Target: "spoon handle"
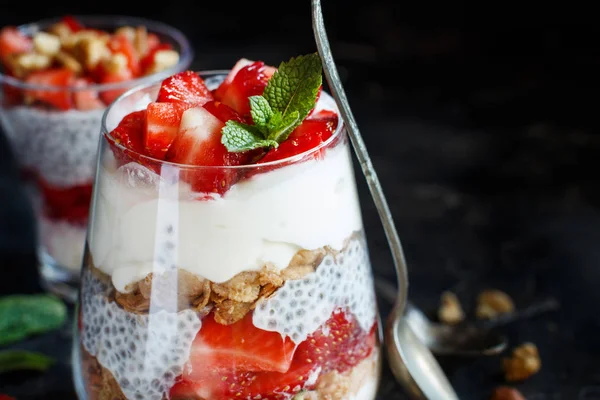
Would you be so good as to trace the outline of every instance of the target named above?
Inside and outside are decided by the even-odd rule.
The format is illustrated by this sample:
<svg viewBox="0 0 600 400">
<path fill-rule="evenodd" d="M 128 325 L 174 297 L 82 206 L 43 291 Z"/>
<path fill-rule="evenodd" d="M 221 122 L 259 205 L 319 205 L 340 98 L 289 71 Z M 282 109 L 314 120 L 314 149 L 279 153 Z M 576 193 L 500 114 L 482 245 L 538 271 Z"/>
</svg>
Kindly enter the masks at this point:
<svg viewBox="0 0 600 400">
<path fill-rule="evenodd" d="M 406 306 L 408 287 L 408 280 L 406 264 L 400 240 L 394 224 L 392 216 L 376 173 L 372 164 L 365 145 L 343 89 L 330 48 L 324 24 L 320 0 L 312 0 L 313 29 L 319 54 L 322 60 L 324 73 L 331 92 L 340 110 L 341 115 L 346 125 L 349 136 L 379 215 L 391 250 L 398 281 L 398 291 L 393 314 L 401 316 Z"/>
</svg>

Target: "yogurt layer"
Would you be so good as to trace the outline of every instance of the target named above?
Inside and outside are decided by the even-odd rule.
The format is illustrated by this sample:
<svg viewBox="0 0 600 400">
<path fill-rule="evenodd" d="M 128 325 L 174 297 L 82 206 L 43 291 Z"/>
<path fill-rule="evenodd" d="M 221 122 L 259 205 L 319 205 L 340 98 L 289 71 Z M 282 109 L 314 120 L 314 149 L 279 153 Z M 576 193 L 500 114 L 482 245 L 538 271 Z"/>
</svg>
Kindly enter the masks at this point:
<svg viewBox="0 0 600 400">
<path fill-rule="evenodd" d="M 352 233 L 363 229 L 348 142 L 343 142 L 326 152 L 324 159 L 307 161 L 259 174 L 235 184 L 224 196 L 208 200 L 195 200 L 188 184 L 178 179 L 179 169 L 164 165 L 160 177 L 145 167 L 132 163 L 115 169 L 111 151 L 106 151 L 97 183 L 97 199 L 89 232 L 90 249 L 95 266 L 111 277 L 115 288 L 123 293 L 128 291 L 127 285 L 142 279 L 150 272 L 160 272 L 172 268 L 181 268 L 215 282 L 224 282 L 243 271 L 258 270 L 268 263 L 279 269 L 285 268 L 299 249 L 314 249 L 326 246 L 341 250 L 346 240 Z"/>
</svg>

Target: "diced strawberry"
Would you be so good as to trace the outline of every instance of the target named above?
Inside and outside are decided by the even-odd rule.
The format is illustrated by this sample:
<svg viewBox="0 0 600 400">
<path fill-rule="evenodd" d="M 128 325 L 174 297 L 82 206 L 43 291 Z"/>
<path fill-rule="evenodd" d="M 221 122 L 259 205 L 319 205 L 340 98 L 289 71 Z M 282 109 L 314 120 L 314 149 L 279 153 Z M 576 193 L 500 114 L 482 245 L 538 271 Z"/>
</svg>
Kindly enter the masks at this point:
<svg viewBox="0 0 600 400">
<path fill-rule="evenodd" d="M 155 54 L 161 50 L 168 50 L 172 49 L 172 45 L 169 43 L 159 43 L 151 48 L 149 47 L 147 52 L 145 56 L 140 60 L 140 71 L 145 74 L 150 66 L 153 64 Z"/>
<path fill-rule="evenodd" d="M 122 53 L 127 59 L 128 63 L 127 65 L 133 76 L 136 77 L 140 75 L 140 61 L 133 44 L 128 38 L 125 34 L 114 34 L 110 39 L 108 43 L 108 47 L 113 54 Z"/>
<path fill-rule="evenodd" d="M 88 218 L 89 207 L 92 194 L 92 184 L 87 184 L 65 188 L 55 187 L 51 186 L 42 179 L 37 179 L 40 187 L 44 206 L 44 215 L 51 219 L 66 220 L 72 223 L 85 223 Z"/>
<path fill-rule="evenodd" d="M 289 137 L 276 148 L 271 149 L 267 153 L 258 163 L 265 163 L 273 161 L 280 160 L 300 154 L 316 147 L 330 138 L 335 131 L 338 123 L 338 116 L 334 112 L 323 110 L 306 119 L 291 133 Z M 314 156 L 318 158 L 322 155 L 318 153 Z"/>
<path fill-rule="evenodd" d="M 84 111 L 97 109 L 101 109 L 105 107 L 105 105 L 100 99 L 97 91 L 93 90 L 82 90 L 80 91 L 73 91 L 73 97 L 74 105 L 76 109 Z M 79 78 L 75 80 L 75 87 L 85 87 L 94 83 L 87 79 L 83 78 Z"/>
<path fill-rule="evenodd" d="M 73 33 L 83 30 L 84 28 L 83 24 L 79 21 L 73 16 L 69 15 L 67 15 L 62 18 L 62 21 Z"/>
<path fill-rule="evenodd" d="M 110 132 L 110 137 L 117 143 L 134 152 L 125 151 L 111 144 L 115 157 L 124 164 L 140 158 L 134 153 L 144 154 L 144 144 L 143 140 L 146 116 L 146 110 L 141 110 L 130 113 L 122 119 L 117 127 Z"/>
<path fill-rule="evenodd" d="M 56 87 L 67 87 L 72 85 L 74 81 L 75 75 L 73 71 L 67 68 L 56 68 L 33 72 L 24 80 L 28 83 L 38 85 L 44 85 Z M 31 97 L 36 100 L 46 103 L 62 110 L 69 110 L 72 106 L 72 99 L 70 93 L 66 91 L 34 90 L 27 90 L 26 95 Z"/>
<path fill-rule="evenodd" d="M 354 317 L 338 309 L 332 315 L 324 327 L 318 330 L 298 346 L 297 352 L 294 358 L 294 362 L 306 362 L 318 360 L 323 372 L 333 370 L 343 372 L 353 367 L 370 355 L 376 345 L 376 323 L 367 333 L 362 329 Z"/>
<path fill-rule="evenodd" d="M 147 51 L 149 52 L 153 50 L 161 44 L 160 38 L 154 33 L 148 33 L 147 36 Z"/>
<path fill-rule="evenodd" d="M 192 106 L 186 103 L 166 103 L 152 102 L 147 107 L 147 111 L 144 138 L 144 143 L 147 154 L 156 158 L 163 159 L 176 136 L 177 136 L 183 112 Z"/>
<path fill-rule="evenodd" d="M 250 110 L 250 106 L 248 98 L 255 95 L 260 95 L 263 93 L 268 81 L 276 69 L 266 65 L 261 60 L 248 65 L 244 66 L 238 71 L 233 79 L 230 83 L 223 82 L 215 92 L 215 98 L 234 109 L 243 116 L 249 115 Z"/>
<path fill-rule="evenodd" d="M 195 106 L 201 106 L 207 102 L 213 100 L 213 96 L 205 84 L 204 80 L 196 73 L 192 71 L 184 71 L 167 78 L 163 81 L 157 97 L 157 101 L 162 102 L 184 102 L 192 104 Z"/>
<path fill-rule="evenodd" d="M 33 47 L 32 39 L 24 34 L 14 27 L 5 27 L 0 30 L 0 58 L 4 59 L 11 54 L 22 53 L 30 51 Z"/>
<path fill-rule="evenodd" d="M 108 74 L 103 74 L 100 81 L 102 83 L 115 83 L 127 81 L 132 79 L 133 75 L 131 71 L 127 68 L 122 71 L 118 73 Z M 122 94 L 130 88 L 125 88 L 119 89 L 103 90 L 100 94 L 101 98 L 107 106 L 109 105 L 115 100 Z"/>
<path fill-rule="evenodd" d="M 201 106 L 187 109 L 183 114 L 180 125 L 179 133 L 166 155 L 166 160 L 177 163 L 200 166 L 228 166 L 245 164 L 248 160 L 248 153 L 229 153 L 221 141 L 221 130 L 225 124 Z M 198 168 L 185 171 L 185 179 L 192 184 L 192 188 L 198 192 L 223 194 L 238 178 L 238 172 L 231 169 L 221 168 Z"/>
<path fill-rule="evenodd" d="M 289 338 L 283 339 L 280 333 L 257 329 L 252 322 L 252 314 L 248 313 L 242 320 L 230 325 L 223 325 L 216 322 L 211 314 L 202 320 L 202 327 L 192 344 L 189 362 L 191 367 L 184 377 L 193 380 L 203 377 L 207 371 L 217 372 L 232 371 L 269 371 L 286 372 L 290 367 L 296 346 Z"/>
<path fill-rule="evenodd" d="M 237 112 L 230 107 L 218 101 L 209 101 L 202 106 L 220 120 L 225 123 L 230 120 L 233 120 L 242 123 L 247 123 L 248 121 L 240 116 Z"/>
<path fill-rule="evenodd" d="M 226 77 L 220 85 L 214 91 L 214 95 L 216 99 L 222 99 L 234 78 L 241 68 L 248 66 L 256 62 L 245 58 L 240 58 L 236 63 L 232 69 L 229 72 Z"/>
</svg>

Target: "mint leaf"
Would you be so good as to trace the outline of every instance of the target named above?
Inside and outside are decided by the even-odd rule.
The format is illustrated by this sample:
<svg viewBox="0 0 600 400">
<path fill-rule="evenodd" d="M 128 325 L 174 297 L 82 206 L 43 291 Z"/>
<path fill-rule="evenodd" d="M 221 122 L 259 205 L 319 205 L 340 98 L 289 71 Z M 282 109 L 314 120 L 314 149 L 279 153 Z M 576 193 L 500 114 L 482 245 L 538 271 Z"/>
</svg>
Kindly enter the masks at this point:
<svg viewBox="0 0 600 400">
<path fill-rule="evenodd" d="M 249 125 L 243 124 L 233 120 L 228 120 L 222 130 L 222 136 L 221 141 L 225 146 L 229 152 L 240 152 L 254 149 L 262 147 L 267 147 L 271 146 L 276 147 L 278 146 L 278 142 L 268 139 L 264 139 L 256 127 Z"/>
<path fill-rule="evenodd" d="M 0 373 L 1 373 L 19 370 L 29 370 L 44 371 L 54 364 L 55 360 L 41 353 L 32 352 L 23 350 L 8 350 L 0 352 Z"/>
<path fill-rule="evenodd" d="M 64 322 L 67 315 L 66 306 L 61 300 L 54 296 L 43 294 L 37 295 L 11 295 L 0 298 L 0 346 L 21 340 L 28 336 L 59 328 Z"/>
<path fill-rule="evenodd" d="M 266 128 L 265 131 L 268 131 L 267 124 L 268 124 L 274 113 L 271 107 L 268 102 L 264 97 L 260 96 L 251 96 L 249 98 L 251 109 L 251 116 L 255 126 L 262 130 L 264 130 L 260 128 Z"/>
<path fill-rule="evenodd" d="M 287 62 L 282 62 L 276 71 L 270 79 L 264 91 L 263 95 L 274 111 L 279 111 L 283 116 L 283 120 L 289 121 L 286 118 L 296 110 L 298 113 L 298 119 L 292 129 L 299 125 L 315 105 L 317 95 L 318 91 L 322 84 L 322 69 L 320 57 L 316 52 L 309 54 L 292 58 Z"/>
<path fill-rule="evenodd" d="M 298 124 L 299 118 L 299 111 L 294 111 L 290 113 L 285 117 L 282 117 L 277 126 L 271 129 L 268 136 L 268 139 L 274 140 L 279 143 L 286 139 Z M 281 115 L 280 113 L 276 115 Z"/>
</svg>

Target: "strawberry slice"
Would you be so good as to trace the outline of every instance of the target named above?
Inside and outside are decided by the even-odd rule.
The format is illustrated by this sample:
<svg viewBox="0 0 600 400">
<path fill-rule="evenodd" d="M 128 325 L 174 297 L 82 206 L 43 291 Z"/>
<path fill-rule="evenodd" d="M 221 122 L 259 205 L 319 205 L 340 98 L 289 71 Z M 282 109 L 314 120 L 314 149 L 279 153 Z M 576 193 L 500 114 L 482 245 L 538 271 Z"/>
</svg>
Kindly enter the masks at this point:
<svg viewBox="0 0 600 400">
<path fill-rule="evenodd" d="M 42 179 L 38 179 L 38 181 L 44 201 L 44 215 L 51 219 L 55 219 L 66 220 L 72 223 L 85 223 L 88 218 L 89 207 L 92 194 L 92 184 L 87 184 L 65 188 L 55 187 L 50 185 Z"/>
<path fill-rule="evenodd" d="M 132 74 L 134 78 L 140 75 L 140 61 L 133 44 L 128 38 L 125 34 L 116 34 L 111 37 L 108 43 L 108 47 L 114 55 L 118 53 L 124 54 L 127 59 L 128 63 L 127 65 L 129 70 Z"/>
<path fill-rule="evenodd" d="M 184 102 L 192 104 L 195 106 L 201 106 L 207 102 L 213 100 L 213 96 L 205 84 L 202 78 L 192 71 L 183 71 L 168 78 L 163 81 L 157 97 L 157 102 Z"/>
<path fill-rule="evenodd" d="M 78 32 L 84 29 L 84 25 L 73 16 L 69 15 L 67 15 L 62 18 L 62 21 L 73 33 Z"/>
<path fill-rule="evenodd" d="M 246 116 L 250 114 L 250 104 L 248 98 L 255 95 L 260 95 L 263 93 L 268 81 L 275 71 L 275 67 L 266 66 L 261 60 L 248 65 L 244 66 L 238 71 L 233 79 L 230 83 L 223 82 L 215 92 L 215 98 L 234 109 L 241 115 Z"/>
<path fill-rule="evenodd" d="M 30 51 L 33 47 L 32 39 L 24 34 L 14 27 L 5 27 L 0 30 L 0 56 L 4 61 L 10 54 L 23 53 Z"/>
<path fill-rule="evenodd" d="M 56 68 L 33 72 L 27 77 L 25 81 L 31 84 L 52 86 L 55 87 L 67 87 L 73 84 L 75 76 L 74 72 L 67 68 Z M 34 99 L 48 104 L 62 110 L 69 110 L 72 106 L 72 99 L 70 93 L 66 91 L 32 90 L 27 90 L 26 95 Z"/>
<path fill-rule="evenodd" d="M 301 343 L 298 348 L 293 362 L 308 362 L 312 360 L 318 360 L 323 372 L 334 370 L 343 372 L 353 367 L 371 354 L 376 344 L 376 324 L 373 325 L 369 332 L 364 332 L 354 317 L 340 310 L 336 310 L 325 324 L 326 328 L 322 328 L 313 333 L 310 338 Z M 324 355 L 323 349 L 327 350 Z"/>
<path fill-rule="evenodd" d="M 103 72 L 100 79 L 100 83 L 117 83 L 127 81 L 133 79 L 133 73 L 127 68 L 119 72 L 110 74 Z M 130 88 L 126 88 L 118 89 L 105 90 L 100 93 L 100 96 L 106 105 L 110 105 L 114 101 L 122 94 Z"/>
<path fill-rule="evenodd" d="M 212 314 L 203 319 L 201 328 L 192 345 L 189 362 L 191 367 L 184 377 L 191 380 L 201 378 L 209 371 L 217 372 L 230 371 L 268 371 L 287 372 L 290 367 L 296 346 L 289 338 L 283 339 L 280 333 L 261 330 L 255 327 L 252 321 L 252 314 L 248 313 L 242 320 L 230 325 L 223 325 L 216 322 Z M 195 367 L 203 364 L 203 368 Z"/>
<path fill-rule="evenodd" d="M 280 160 L 294 156 L 310 150 L 316 147 L 330 138 L 335 131 L 338 124 L 338 117 L 336 113 L 326 110 L 318 112 L 306 119 L 291 133 L 289 137 L 276 148 L 271 149 L 267 153 L 258 163 L 265 163 L 273 161 Z M 323 155 L 319 152 L 315 154 L 315 158 L 319 158 Z"/>
<path fill-rule="evenodd" d="M 216 99 L 222 99 L 224 96 L 231 83 L 235 77 L 239 70 L 256 62 L 245 58 L 240 58 L 236 63 L 232 69 L 229 72 L 226 77 L 220 85 L 214 91 L 214 95 Z"/>
<path fill-rule="evenodd" d="M 244 153 L 229 153 L 221 141 L 221 133 L 224 123 L 201 106 L 188 109 L 184 112 L 181 121 L 178 135 L 166 155 L 166 160 L 182 164 L 202 166 L 228 166 L 245 164 L 248 160 L 248 155 Z M 192 184 L 192 189 L 198 192 L 223 194 L 238 180 L 238 171 L 224 168 L 199 168 L 182 171 L 185 179 Z"/>
<path fill-rule="evenodd" d="M 73 101 L 76 109 L 84 111 L 92 110 L 97 109 L 101 109 L 105 107 L 105 105 L 100 99 L 97 91 L 93 90 L 82 90 L 73 92 Z M 85 78 L 77 78 L 74 85 L 77 87 L 85 87 L 94 83 L 90 80 Z"/>
<path fill-rule="evenodd" d="M 130 113 L 122 119 L 117 127 L 111 131 L 108 139 L 116 159 L 123 164 L 129 163 L 133 160 L 140 159 L 133 153 L 143 154 L 144 150 L 144 142 L 143 140 L 146 116 L 146 110 L 141 110 Z M 125 151 L 111 143 L 111 140 L 121 145 L 132 151 Z"/>
<path fill-rule="evenodd" d="M 147 105 L 147 110 L 144 137 L 144 145 L 148 155 L 155 158 L 164 159 L 165 155 L 178 133 L 183 112 L 192 106 L 186 103 L 164 103 L 154 102 Z"/>
<path fill-rule="evenodd" d="M 248 121 L 240 116 L 237 112 L 230 107 L 218 101 L 209 101 L 202 106 L 220 120 L 225 123 L 230 120 L 233 120 L 242 123 L 247 123 Z"/>
</svg>

